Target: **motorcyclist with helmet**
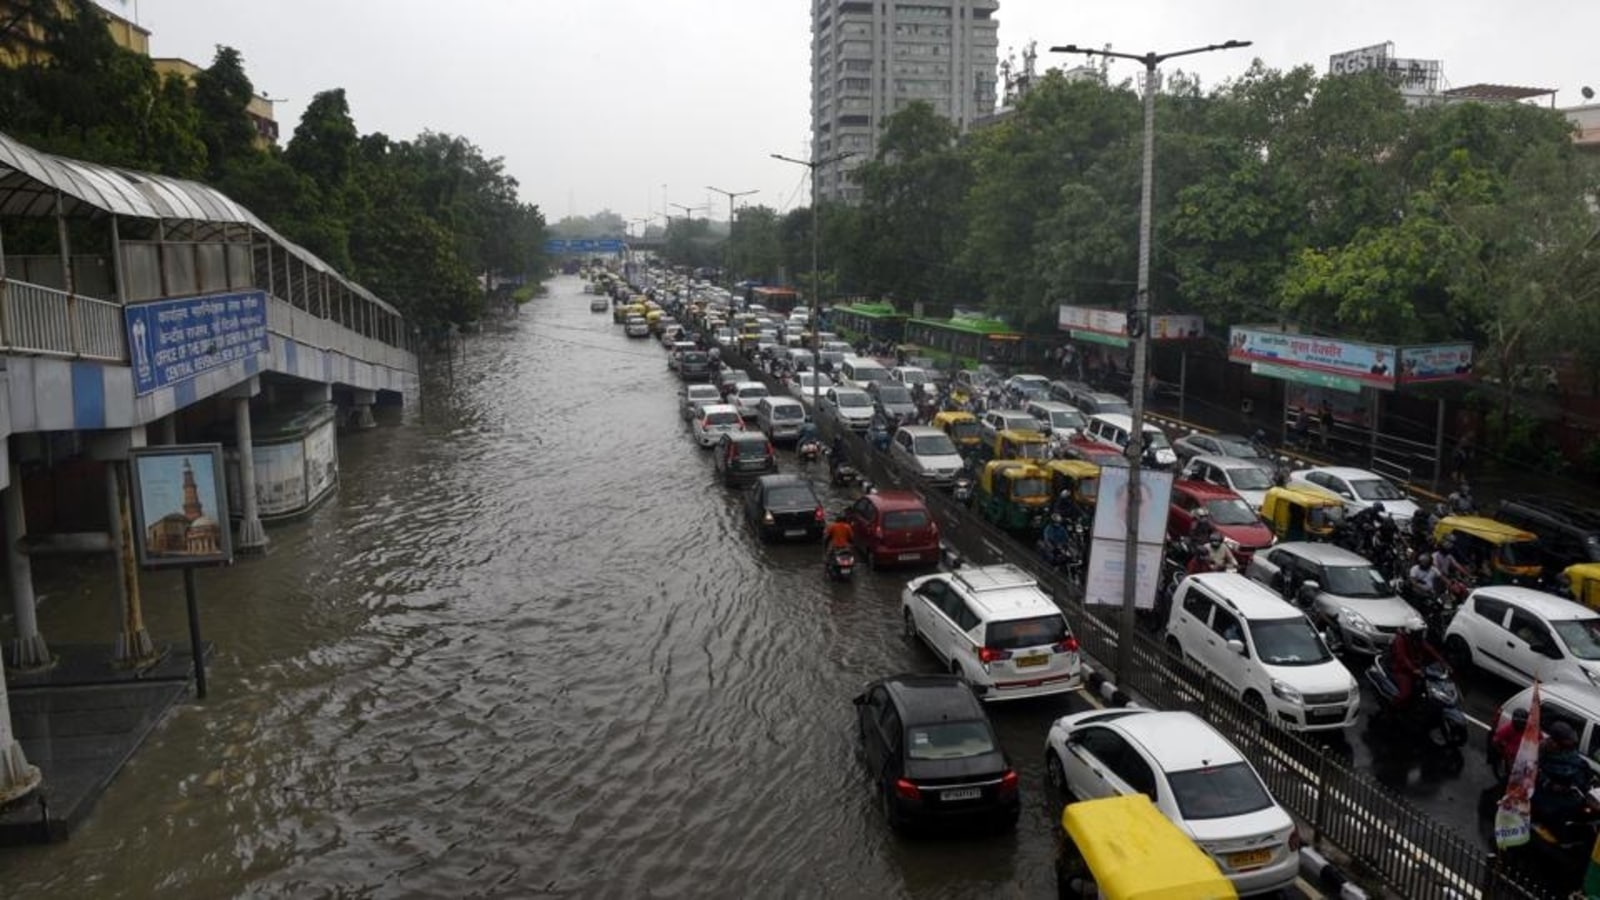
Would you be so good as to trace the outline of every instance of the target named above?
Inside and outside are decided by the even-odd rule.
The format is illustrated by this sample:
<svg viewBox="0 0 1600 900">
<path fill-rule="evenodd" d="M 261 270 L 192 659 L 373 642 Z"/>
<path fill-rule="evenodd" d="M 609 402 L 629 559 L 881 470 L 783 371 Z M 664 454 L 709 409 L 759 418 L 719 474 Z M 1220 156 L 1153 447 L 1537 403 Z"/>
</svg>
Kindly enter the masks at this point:
<svg viewBox="0 0 1600 900">
<path fill-rule="evenodd" d="M 1433 559 L 1431 554 L 1423 553 L 1417 556 L 1416 561 L 1409 571 L 1407 577 L 1407 583 L 1418 596 L 1425 597 L 1436 597 L 1442 588 L 1442 579 L 1439 572 L 1432 565 Z"/>
<path fill-rule="evenodd" d="M 1050 521 L 1045 527 L 1041 535 L 1040 546 L 1041 553 L 1045 560 L 1053 565 L 1068 558 L 1067 544 L 1069 539 L 1069 532 L 1065 524 L 1064 518 L 1059 514 L 1052 514 Z"/>
<path fill-rule="evenodd" d="M 1194 510 L 1192 524 L 1188 536 L 1192 544 L 1197 547 L 1204 546 L 1215 532 L 1215 527 L 1210 518 L 1209 511 L 1202 507 Z"/>
<path fill-rule="evenodd" d="M 1207 539 L 1206 543 L 1191 559 L 1187 567 L 1189 575 L 1207 572 L 1217 572 L 1236 571 L 1240 568 L 1237 558 L 1226 544 L 1221 533 L 1213 531 Z"/>
<path fill-rule="evenodd" d="M 1470 575 L 1470 569 L 1456 556 L 1455 535 L 1447 535 L 1432 554 L 1433 566 L 1436 572 L 1442 577 L 1464 579 Z"/>
<path fill-rule="evenodd" d="M 1427 666 L 1434 663 L 1447 665 L 1441 654 L 1427 639 L 1424 626 L 1420 623 L 1413 621 L 1404 626 L 1391 643 L 1387 655 L 1390 675 L 1396 685 L 1397 691 L 1394 703 L 1397 708 L 1404 708 L 1410 704 L 1418 682 Z"/>
<path fill-rule="evenodd" d="M 1541 746 L 1537 769 L 1537 784 L 1533 794 L 1531 810 L 1533 821 L 1550 829 L 1563 839 L 1571 834 L 1571 827 L 1584 811 L 1588 801 L 1587 793 L 1594 787 L 1595 779 L 1589 764 L 1577 749 L 1579 736 L 1568 722 L 1556 721 L 1546 729 L 1547 738 Z"/>
</svg>

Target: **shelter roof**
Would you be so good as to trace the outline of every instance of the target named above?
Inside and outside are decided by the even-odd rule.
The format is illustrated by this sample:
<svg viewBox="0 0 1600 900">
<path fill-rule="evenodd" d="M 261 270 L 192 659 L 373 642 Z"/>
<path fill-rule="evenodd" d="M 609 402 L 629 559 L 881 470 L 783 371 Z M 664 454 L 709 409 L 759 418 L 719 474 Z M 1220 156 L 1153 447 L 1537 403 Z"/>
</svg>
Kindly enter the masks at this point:
<svg viewBox="0 0 1600 900">
<path fill-rule="evenodd" d="M 1556 89 L 1481 83 L 1448 89 L 1443 94 L 1450 99 L 1471 99 L 1505 101 L 1514 101 L 1554 94 Z"/>
</svg>

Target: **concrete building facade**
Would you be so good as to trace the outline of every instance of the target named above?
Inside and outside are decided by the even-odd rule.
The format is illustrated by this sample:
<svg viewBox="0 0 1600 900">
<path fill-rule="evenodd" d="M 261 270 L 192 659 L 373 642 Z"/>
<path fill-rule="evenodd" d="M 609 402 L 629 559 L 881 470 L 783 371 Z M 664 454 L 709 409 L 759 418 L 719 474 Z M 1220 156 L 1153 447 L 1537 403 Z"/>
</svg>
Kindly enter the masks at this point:
<svg viewBox="0 0 1600 900">
<path fill-rule="evenodd" d="M 875 155 L 882 122 L 914 101 L 923 100 L 965 132 L 976 120 L 994 113 L 996 98 L 998 0 L 812 0 L 812 159 L 821 159 L 846 151 L 851 158 L 816 169 L 816 192 L 821 201 L 859 201 L 860 192 L 847 173 Z"/>
</svg>

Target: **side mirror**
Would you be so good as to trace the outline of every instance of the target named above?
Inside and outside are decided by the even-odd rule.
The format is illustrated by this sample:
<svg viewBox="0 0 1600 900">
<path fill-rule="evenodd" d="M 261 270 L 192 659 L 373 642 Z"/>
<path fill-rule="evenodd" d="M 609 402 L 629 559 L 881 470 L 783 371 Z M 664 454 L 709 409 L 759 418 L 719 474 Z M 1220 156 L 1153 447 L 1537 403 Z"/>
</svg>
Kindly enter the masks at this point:
<svg viewBox="0 0 1600 900">
<path fill-rule="evenodd" d="M 1546 642 L 1531 646 L 1532 651 L 1551 659 L 1562 659 L 1561 651 L 1552 643 Z"/>
<path fill-rule="evenodd" d="M 1246 656 L 1246 651 L 1245 646 L 1242 640 L 1236 639 L 1231 639 L 1226 642 L 1227 649 L 1241 656 Z"/>
</svg>

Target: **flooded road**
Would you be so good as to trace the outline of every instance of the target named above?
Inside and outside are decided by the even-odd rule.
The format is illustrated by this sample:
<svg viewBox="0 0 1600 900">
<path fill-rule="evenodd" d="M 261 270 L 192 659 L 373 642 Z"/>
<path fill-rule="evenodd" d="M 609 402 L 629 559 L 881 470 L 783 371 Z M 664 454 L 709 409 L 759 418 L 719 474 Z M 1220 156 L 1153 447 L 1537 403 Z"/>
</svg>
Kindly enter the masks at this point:
<svg viewBox="0 0 1600 900">
<path fill-rule="evenodd" d="M 0 866 L 8 897 L 322 895 L 1043 897 L 1053 894 L 1051 815 L 1043 796 L 1042 741 L 1051 718 L 1076 708 L 1077 699 L 998 707 L 991 713 L 1021 778 L 1025 809 L 1015 835 L 909 840 L 890 835 L 855 758 L 850 699 L 869 679 L 904 670 L 934 671 L 934 659 L 899 636 L 897 595 L 906 575 L 862 571 L 850 586 L 823 581 L 818 547 L 764 547 L 752 538 L 736 504 L 678 418 L 673 379 L 655 342 L 628 341 L 567 277 L 513 321 L 474 338 L 448 375 L 438 364 L 425 374 L 426 405 L 375 431 L 340 437 L 342 481 L 336 497 L 306 521 L 273 529 L 269 556 L 200 575 L 206 637 L 217 645 L 209 701 L 180 707 L 119 777 L 88 822 L 67 844 L 7 851 Z M 39 572 L 42 627 L 51 641 L 106 640 L 117 618 L 109 587 L 60 572 Z M 147 620 L 158 641 L 185 639 L 179 575 L 144 575 Z"/>
</svg>

